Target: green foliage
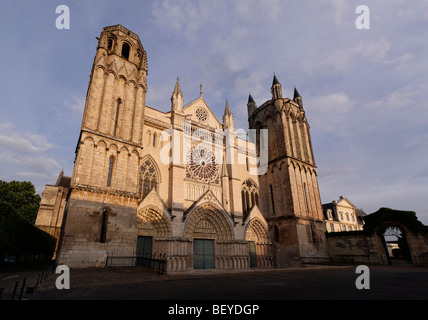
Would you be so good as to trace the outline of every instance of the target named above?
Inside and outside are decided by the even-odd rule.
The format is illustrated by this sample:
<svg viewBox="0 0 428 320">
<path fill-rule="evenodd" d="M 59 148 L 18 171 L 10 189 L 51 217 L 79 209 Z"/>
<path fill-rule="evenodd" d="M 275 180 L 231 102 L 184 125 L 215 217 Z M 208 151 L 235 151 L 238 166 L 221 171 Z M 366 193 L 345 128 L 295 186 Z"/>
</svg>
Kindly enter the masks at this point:
<svg viewBox="0 0 428 320">
<path fill-rule="evenodd" d="M 56 238 L 41 230 L 34 226 L 16 212 L 12 206 L 4 202 L 0 202 L 0 259 L 4 254 L 13 255 L 39 255 L 52 256 L 56 245 Z"/>
<path fill-rule="evenodd" d="M 396 224 L 403 225 L 409 230 L 416 233 L 421 232 L 428 232 L 428 227 L 423 224 L 417 218 L 416 213 L 412 211 L 408 211 L 396 210 L 388 208 L 380 208 L 379 210 L 369 215 L 363 217 L 365 223 L 364 227 L 364 231 L 371 235 L 376 231 L 381 236 L 389 226 Z"/>
<path fill-rule="evenodd" d="M 41 199 L 41 197 L 36 193 L 34 185 L 30 182 L 26 181 L 21 182 L 19 181 L 12 181 L 8 182 L 0 180 L 0 200 L 11 205 L 16 211 L 30 223 L 34 224 L 37 214 Z"/>
</svg>

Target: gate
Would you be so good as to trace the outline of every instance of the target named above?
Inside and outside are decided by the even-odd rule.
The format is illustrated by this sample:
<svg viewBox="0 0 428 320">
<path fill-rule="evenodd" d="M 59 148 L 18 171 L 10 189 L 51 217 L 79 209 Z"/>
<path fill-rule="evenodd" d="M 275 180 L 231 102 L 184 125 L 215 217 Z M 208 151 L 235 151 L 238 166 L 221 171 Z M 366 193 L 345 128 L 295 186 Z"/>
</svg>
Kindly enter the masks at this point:
<svg viewBox="0 0 428 320">
<path fill-rule="evenodd" d="M 249 241 L 248 244 L 249 253 L 250 263 L 250 268 L 254 268 L 257 267 L 257 259 L 256 250 L 256 246 L 254 241 Z"/>
<path fill-rule="evenodd" d="M 214 240 L 204 239 L 194 239 L 193 248 L 194 265 L 194 269 L 215 269 L 214 254 Z"/>
<path fill-rule="evenodd" d="M 137 259 L 136 264 L 138 266 L 149 267 L 145 264 L 151 263 L 146 259 L 150 259 L 152 258 L 152 254 L 153 238 L 151 237 L 142 236 L 138 236 L 137 241 L 137 248 L 136 253 L 137 257 L 143 258 L 145 259 Z"/>
</svg>

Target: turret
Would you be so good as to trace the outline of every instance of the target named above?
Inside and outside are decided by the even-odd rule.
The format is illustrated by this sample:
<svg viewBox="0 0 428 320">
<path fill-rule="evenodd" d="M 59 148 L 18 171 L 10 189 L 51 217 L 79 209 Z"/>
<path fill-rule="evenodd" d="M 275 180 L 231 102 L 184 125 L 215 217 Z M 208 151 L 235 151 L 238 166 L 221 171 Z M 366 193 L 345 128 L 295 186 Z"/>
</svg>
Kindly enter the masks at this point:
<svg viewBox="0 0 428 320">
<path fill-rule="evenodd" d="M 295 86 L 294 88 L 294 92 L 293 101 L 297 103 L 299 105 L 300 109 L 303 109 L 303 105 L 302 98 L 299 93 L 297 89 L 296 88 Z"/>
<path fill-rule="evenodd" d="M 282 86 L 279 82 L 275 74 L 274 75 L 273 81 L 271 89 L 272 96 L 272 100 L 276 100 L 281 99 L 283 98 L 282 93 Z"/>
<path fill-rule="evenodd" d="M 228 129 L 232 131 L 234 131 L 234 118 L 229 106 L 227 99 L 224 113 L 223 118 L 223 127 L 225 130 Z"/>
<path fill-rule="evenodd" d="M 183 110 L 183 96 L 180 85 L 179 80 L 179 78 L 177 78 L 176 84 L 173 92 L 171 98 L 171 110 L 182 112 Z"/>
</svg>

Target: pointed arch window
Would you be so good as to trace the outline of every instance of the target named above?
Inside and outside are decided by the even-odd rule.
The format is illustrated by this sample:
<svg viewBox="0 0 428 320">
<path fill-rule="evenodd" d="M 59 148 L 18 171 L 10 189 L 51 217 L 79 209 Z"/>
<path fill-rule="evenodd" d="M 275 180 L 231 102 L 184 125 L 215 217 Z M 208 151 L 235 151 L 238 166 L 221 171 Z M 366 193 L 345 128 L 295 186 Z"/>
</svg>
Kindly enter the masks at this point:
<svg viewBox="0 0 428 320">
<path fill-rule="evenodd" d="M 143 163 L 140 169 L 141 189 L 141 197 L 144 198 L 154 189 L 157 190 L 158 188 L 159 179 L 154 165 L 150 159 L 146 159 Z"/>
<path fill-rule="evenodd" d="M 252 180 L 248 179 L 249 180 L 244 181 L 242 185 L 241 192 L 241 196 L 243 212 L 244 215 L 249 213 L 250 211 L 254 206 L 255 205 L 259 206 L 258 195 L 258 190 L 257 186 Z"/>
</svg>

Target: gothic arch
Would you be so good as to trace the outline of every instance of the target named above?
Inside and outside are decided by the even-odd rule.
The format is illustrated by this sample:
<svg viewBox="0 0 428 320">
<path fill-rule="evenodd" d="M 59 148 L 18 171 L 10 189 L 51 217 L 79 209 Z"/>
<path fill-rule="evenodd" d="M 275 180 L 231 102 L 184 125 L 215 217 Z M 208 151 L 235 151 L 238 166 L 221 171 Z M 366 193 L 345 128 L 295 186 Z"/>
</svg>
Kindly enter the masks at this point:
<svg viewBox="0 0 428 320">
<path fill-rule="evenodd" d="M 139 174 L 139 190 L 140 198 L 142 199 L 149 194 L 151 190 L 155 189 L 156 191 L 159 190 L 159 185 L 161 182 L 161 178 L 159 169 L 154 159 L 150 155 L 146 155 L 141 161 L 138 176 Z"/>
<path fill-rule="evenodd" d="M 185 221 L 184 232 L 184 236 L 190 239 L 201 237 L 202 238 L 208 238 L 215 239 L 218 241 L 229 241 L 234 239 L 234 234 L 232 222 L 229 216 L 227 216 L 225 212 L 213 204 L 211 203 L 205 203 L 192 211 L 187 217 Z"/>
<path fill-rule="evenodd" d="M 268 233 L 267 229 L 260 219 L 256 218 L 254 218 L 247 224 L 245 232 L 245 240 L 248 241 L 253 241 L 259 244 L 260 243 L 267 243 L 269 242 Z"/>
<path fill-rule="evenodd" d="M 150 236 L 157 238 L 166 238 L 171 236 L 172 232 L 171 224 L 169 220 L 161 210 L 153 206 L 149 205 L 149 206 L 143 208 L 137 212 L 136 223 L 137 232 L 139 235 Z"/>
<path fill-rule="evenodd" d="M 259 188 L 257 184 L 255 183 L 253 179 L 249 178 L 242 183 L 241 187 L 241 191 L 242 211 L 244 215 L 244 216 L 248 214 L 255 205 L 260 206 L 259 192 Z"/>
</svg>

